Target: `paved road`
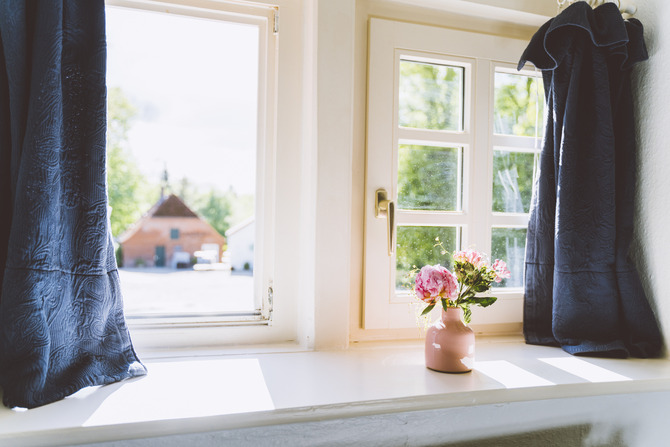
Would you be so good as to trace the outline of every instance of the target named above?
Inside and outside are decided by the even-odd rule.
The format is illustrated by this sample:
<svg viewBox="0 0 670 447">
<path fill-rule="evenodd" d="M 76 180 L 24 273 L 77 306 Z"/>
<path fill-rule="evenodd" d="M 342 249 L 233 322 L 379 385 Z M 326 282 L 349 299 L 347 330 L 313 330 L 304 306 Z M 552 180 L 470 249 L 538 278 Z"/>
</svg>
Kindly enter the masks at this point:
<svg viewBox="0 0 670 447">
<path fill-rule="evenodd" d="M 166 268 L 121 268 L 119 272 L 124 301 L 124 307 L 127 315 L 138 313 L 202 313 L 253 310 L 253 277 L 249 275 L 241 275 L 233 274 L 229 271 L 207 271 L 177 270 Z"/>
</svg>

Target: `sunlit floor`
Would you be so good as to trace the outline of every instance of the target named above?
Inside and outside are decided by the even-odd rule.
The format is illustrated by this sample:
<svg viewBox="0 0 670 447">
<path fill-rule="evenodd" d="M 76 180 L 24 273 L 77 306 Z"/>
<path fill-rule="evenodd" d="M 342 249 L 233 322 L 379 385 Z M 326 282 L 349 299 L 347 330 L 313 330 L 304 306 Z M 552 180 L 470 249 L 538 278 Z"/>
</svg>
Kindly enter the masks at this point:
<svg viewBox="0 0 670 447">
<path fill-rule="evenodd" d="M 250 272 L 213 271 L 182 270 L 166 268 L 120 268 L 119 272 L 126 315 L 131 316 L 135 314 L 182 314 L 224 312 L 238 312 L 254 310 L 253 278 Z"/>
</svg>

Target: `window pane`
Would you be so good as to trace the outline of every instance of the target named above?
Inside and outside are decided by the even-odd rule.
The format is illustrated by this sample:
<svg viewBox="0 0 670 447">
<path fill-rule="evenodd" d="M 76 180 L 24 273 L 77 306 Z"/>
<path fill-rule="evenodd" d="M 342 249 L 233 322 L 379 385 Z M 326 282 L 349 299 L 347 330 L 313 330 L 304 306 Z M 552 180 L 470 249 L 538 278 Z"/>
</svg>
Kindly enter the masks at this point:
<svg viewBox="0 0 670 447">
<path fill-rule="evenodd" d="M 464 69 L 460 67 L 407 61 L 400 61 L 399 102 L 399 125 L 407 127 L 438 130 L 459 131 L 463 130 L 463 93 Z"/>
<path fill-rule="evenodd" d="M 461 185 L 462 181 L 461 168 L 462 149 L 409 145 L 400 145 L 398 153 L 399 164 L 398 169 L 398 208 L 408 210 L 427 210 L 460 211 L 461 207 Z"/>
<path fill-rule="evenodd" d="M 511 275 L 510 279 L 505 279 L 500 283 L 492 283 L 496 287 L 524 287 L 523 278 L 526 235 L 527 230 L 524 228 L 492 228 L 492 247 L 491 260 L 500 259 L 506 262 Z"/>
<path fill-rule="evenodd" d="M 495 150 L 493 157 L 493 212 L 524 213 L 529 213 L 537 154 L 533 153 Z"/>
<path fill-rule="evenodd" d="M 453 227 L 398 226 L 397 231 L 396 272 L 396 288 L 400 290 L 410 290 L 414 279 L 409 277 L 409 273 L 415 268 L 420 268 L 426 265 L 440 264 L 450 269 L 452 268 L 452 259 L 451 255 L 457 248 L 458 240 L 458 227 Z M 437 237 L 450 254 L 442 254 L 440 246 L 435 247 Z"/>
<path fill-rule="evenodd" d="M 254 310 L 253 250 L 246 248 L 253 245 L 257 154 L 259 58 L 259 28 L 252 25 L 109 6 L 107 13 L 108 72 L 108 180 L 113 234 L 119 245 L 117 255 L 126 312 L 130 316 L 141 314 L 188 314 Z"/>
<path fill-rule="evenodd" d="M 494 133 L 498 134 L 519 136 L 542 137 L 544 129 L 543 125 L 544 117 L 544 89 L 542 79 L 536 77 L 496 72 L 495 79 Z"/>
</svg>

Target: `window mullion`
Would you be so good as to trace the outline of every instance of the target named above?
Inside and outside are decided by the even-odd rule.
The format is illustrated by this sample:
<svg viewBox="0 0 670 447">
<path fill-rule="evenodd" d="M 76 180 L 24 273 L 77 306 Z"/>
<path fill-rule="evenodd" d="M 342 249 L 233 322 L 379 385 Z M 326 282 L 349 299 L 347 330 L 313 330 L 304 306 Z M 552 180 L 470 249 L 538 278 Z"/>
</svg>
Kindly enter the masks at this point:
<svg viewBox="0 0 670 447">
<path fill-rule="evenodd" d="M 492 89 L 491 66 L 490 61 L 478 59 L 475 68 L 475 79 L 474 110 L 473 115 L 475 125 L 473 129 L 474 145 L 472 153 L 473 157 L 473 165 L 469 182 L 471 186 L 470 209 L 470 236 L 466 242 L 466 248 L 474 248 L 488 253 L 490 249 L 491 225 L 491 204 L 492 196 L 490 187 L 492 174 L 490 140 L 490 124 Z"/>
</svg>

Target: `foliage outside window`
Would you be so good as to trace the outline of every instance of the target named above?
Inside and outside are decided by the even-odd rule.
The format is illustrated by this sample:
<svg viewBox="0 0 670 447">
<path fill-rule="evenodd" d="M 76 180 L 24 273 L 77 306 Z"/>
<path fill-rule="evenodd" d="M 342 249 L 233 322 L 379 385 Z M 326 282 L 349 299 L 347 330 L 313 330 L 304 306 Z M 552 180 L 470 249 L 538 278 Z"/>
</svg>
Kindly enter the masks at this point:
<svg viewBox="0 0 670 447">
<path fill-rule="evenodd" d="M 402 60 L 400 64 L 400 94 L 399 125 L 414 128 L 456 131 L 463 130 L 463 95 L 464 69 L 459 67 Z"/>
<path fill-rule="evenodd" d="M 462 174 L 460 170 L 460 160 L 463 151 L 459 148 L 449 148 L 412 145 L 400 145 L 398 153 L 399 160 L 398 175 L 398 205 L 400 209 L 413 210 L 436 210 L 459 211 L 461 199 L 460 194 L 461 190 L 460 185 Z"/>
<path fill-rule="evenodd" d="M 399 209 L 421 212 L 457 212 L 462 210 L 463 173 L 462 169 L 463 149 L 458 147 L 439 147 L 415 144 L 406 144 L 401 141 L 398 147 L 397 196 Z M 462 67 L 401 60 L 399 84 L 399 125 L 418 129 L 460 131 L 463 126 L 463 83 L 464 71 Z M 540 137 L 544 106 L 544 93 L 541 80 L 537 77 L 496 71 L 494 78 L 493 134 L 517 137 Z M 538 154 L 536 150 L 507 148 L 494 148 L 492 162 L 492 213 L 529 214 Z M 463 249 L 457 236 L 460 230 L 455 226 L 400 226 L 397 231 L 396 288 L 408 289 L 407 274 L 417 266 L 451 262 L 434 246 L 436 237 L 443 241 L 448 251 Z M 525 251 L 525 228 L 493 227 L 491 231 L 491 256 L 508 260 L 513 278 L 494 285 L 498 287 L 523 287 L 523 262 Z"/>
<path fill-rule="evenodd" d="M 545 105 L 543 84 L 540 78 L 503 72 L 495 72 L 494 133 L 504 135 L 539 137 L 543 135 L 543 122 Z"/>
</svg>

